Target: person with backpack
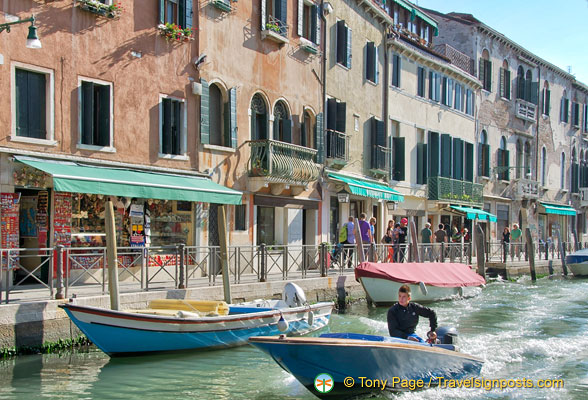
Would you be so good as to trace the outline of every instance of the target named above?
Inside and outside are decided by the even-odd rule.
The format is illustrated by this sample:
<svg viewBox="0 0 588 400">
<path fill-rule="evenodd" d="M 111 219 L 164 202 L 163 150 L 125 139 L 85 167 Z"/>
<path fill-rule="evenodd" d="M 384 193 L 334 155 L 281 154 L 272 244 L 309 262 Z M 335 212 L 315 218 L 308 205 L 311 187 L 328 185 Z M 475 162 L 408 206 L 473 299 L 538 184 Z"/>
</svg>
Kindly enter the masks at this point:
<svg viewBox="0 0 588 400">
<path fill-rule="evenodd" d="M 347 258 L 348 268 L 352 268 L 353 264 L 352 260 L 353 258 L 353 252 L 356 241 L 355 236 L 356 231 L 355 228 L 354 220 L 353 216 L 349 216 L 348 222 L 344 224 L 342 228 L 339 237 L 340 241 L 345 233 L 345 240 L 340 243 L 343 243 L 346 250 Z"/>
</svg>

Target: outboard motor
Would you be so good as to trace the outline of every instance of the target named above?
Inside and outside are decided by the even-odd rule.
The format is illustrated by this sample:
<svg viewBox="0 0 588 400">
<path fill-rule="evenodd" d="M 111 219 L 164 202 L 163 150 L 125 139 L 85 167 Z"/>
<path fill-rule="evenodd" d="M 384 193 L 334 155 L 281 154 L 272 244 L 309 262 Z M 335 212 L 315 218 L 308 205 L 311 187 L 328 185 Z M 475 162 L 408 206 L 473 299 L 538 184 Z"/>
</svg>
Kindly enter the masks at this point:
<svg viewBox="0 0 588 400">
<path fill-rule="evenodd" d="M 443 326 L 436 329 L 437 337 L 441 344 L 446 344 L 457 345 L 458 339 L 458 332 L 456 328 L 447 326 Z"/>
<path fill-rule="evenodd" d="M 296 284 L 290 282 L 285 285 L 283 293 L 283 299 L 286 304 L 290 307 L 298 307 L 303 305 L 307 303 L 306 297 L 304 292 L 302 288 Z"/>
</svg>

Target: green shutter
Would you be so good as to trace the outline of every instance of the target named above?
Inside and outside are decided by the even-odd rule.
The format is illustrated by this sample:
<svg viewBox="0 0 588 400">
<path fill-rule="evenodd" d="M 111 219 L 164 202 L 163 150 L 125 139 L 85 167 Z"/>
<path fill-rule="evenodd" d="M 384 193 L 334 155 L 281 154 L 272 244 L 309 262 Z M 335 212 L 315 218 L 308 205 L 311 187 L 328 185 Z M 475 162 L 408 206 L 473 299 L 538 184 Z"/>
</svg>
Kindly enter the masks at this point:
<svg viewBox="0 0 588 400">
<path fill-rule="evenodd" d="M 378 144 L 377 135 L 377 121 L 375 117 L 371 117 L 370 120 L 371 142 L 371 146 L 370 146 L 372 150 L 371 155 L 371 168 L 373 169 L 377 168 L 377 157 L 378 149 L 377 142 Z"/>
<path fill-rule="evenodd" d="M 393 139 L 394 164 L 393 173 L 393 179 L 397 181 L 405 181 L 405 137 L 397 137 Z"/>
<path fill-rule="evenodd" d="M 424 143 L 417 143 L 417 184 L 423 184 L 427 183 L 427 145 Z"/>
<path fill-rule="evenodd" d="M 428 144 L 427 148 L 428 150 L 428 163 L 429 171 L 428 176 L 435 177 L 439 175 L 439 133 L 428 131 Z"/>
<path fill-rule="evenodd" d="M 193 9 L 192 0 L 186 0 L 185 7 L 185 28 L 192 28 L 193 24 Z"/>
<path fill-rule="evenodd" d="M 452 177 L 457 180 L 463 180 L 463 141 L 459 138 L 453 138 L 453 173 Z"/>
<path fill-rule="evenodd" d="M 538 97 L 539 83 L 537 82 L 531 82 L 531 85 L 530 102 L 536 105 L 538 104 Z"/>
<path fill-rule="evenodd" d="M 170 154 L 172 150 L 172 103 L 170 99 L 162 99 L 163 115 L 162 138 L 162 154 Z"/>
<path fill-rule="evenodd" d="M 472 143 L 465 142 L 465 180 L 473 183 L 474 169 L 474 152 L 473 147 L 474 147 Z"/>
<path fill-rule="evenodd" d="M 319 113 L 316 118 L 315 135 L 315 140 L 317 151 L 317 163 L 324 163 L 324 144 L 323 117 L 323 113 Z"/>
<path fill-rule="evenodd" d="M 342 65 L 346 65 L 346 57 L 347 43 L 346 45 L 347 38 L 347 34 L 345 26 L 345 21 L 340 19 L 337 23 L 337 29 L 336 56 L 337 63 Z"/>
<path fill-rule="evenodd" d="M 93 145 L 93 113 L 94 107 L 93 103 L 94 99 L 94 83 L 83 81 L 81 88 L 81 136 L 81 143 L 87 145 Z"/>
<path fill-rule="evenodd" d="M 374 75 L 374 63 L 375 47 L 373 42 L 368 42 L 366 46 L 366 80 L 372 81 L 373 82 L 375 80 Z"/>
<path fill-rule="evenodd" d="M 482 58 L 480 58 L 479 61 L 479 79 L 482 83 L 483 86 L 485 86 L 485 60 Z"/>
<path fill-rule="evenodd" d="M 292 120 L 288 119 L 284 119 L 283 121 L 282 119 L 282 141 L 288 143 L 292 143 Z"/>
<path fill-rule="evenodd" d="M 431 71 L 429 71 L 429 99 L 433 100 L 434 83 L 434 79 L 433 72 Z"/>
<path fill-rule="evenodd" d="M 238 132 L 237 127 L 237 89 L 238 88 L 234 87 L 229 90 L 229 100 L 230 118 L 229 122 L 230 136 L 230 143 L 232 148 L 238 148 L 238 140 L 237 136 Z"/>
<path fill-rule="evenodd" d="M 98 97 L 99 97 L 98 106 L 99 107 L 97 115 L 98 115 L 98 125 L 97 123 L 98 131 L 97 140 L 96 144 L 100 146 L 110 146 L 110 86 L 104 85 L 97 85 Z"/>
<path fill-rule="evenodd" d="M 346 132 L 346 103 L 344 102 L 337 102 L 336 105 L 336 130 L 343 133 Z"/>
<path fill-rule="evenodd" d="M 374 79 L 375 77 L 374 83 L 377 84 L 379 83 L 379 53 L 377 45 L 375 48 L 374 65 Z"/>
<path fill-rule="evenodd" d="M 484 173 L 484 144 L 480 143 L 478 143 L 477 150 L 478 159 L 477 174 L 479 176 L 485 176 Z"/>
<path fill-rule="evenodd" d="M 546 108 L 545 106 L 546 115 L 550 115 L 550 90 L 547 90 L 546 93 Z"/>
<path fill-rule="evenodd" d="M 200 111 L 200 117 L 201 121 L 200 126 L 200 138 L 202 144 L 210 144 L 210 125 L 209 114 L 210 108 L 209 89 L 209 85 L 207 81 L 201 78 L 202 92 L 201 96 Z M 253 113 L 252 118 L 256 115 Z"/>
<path fill-rule="evenodd" d="M 313 43 L 318 44 L 320 40 L 320 19 L 318 16 L 318 6 L 314 5 L 311 7 L 310 20 L 310 38 Z M 298 0 L 302 2 L 304 0 Z"/>
<path fill-rule="evenodd" d="M 158 14 L 159 20 L 159 24 L 164 24 L 165 22 L 165 1 L 163 0 L 159 0 L 159 16 Z"/>
<path fill-rule="evenodd" d="M 28 88 L 27 71 L 16 69 L 15 72 L 15 84 L 16 88 L 15 92 L 16 98 L 15 102 L 16 108 L 16 136 L 28 136 Z"/>
<path fill-rule="evenodd" d="M 181 102 L 174 100 L 172 100 L 173 123 L 172 126 L 172 154 L 177 155 L 181 154 L 181 130 L 182 126 L 181 119 Z"/>
<path fill-rule="evenodd" d="M 346 60 L 346 67 L 350 69 L 352 65 L 352 31 L 348 26 L 346 34 L 347 35 L 346 44 L 346 48 L 347 46 L 346 55 L 347 59 Z"/>
<path fill-rule="evenodd" d="M 441 163 L 441 176 L 449 178 L 451 177 L 452 163 L 452 140 L 450 134 L 442 134 L 441 137 L 441 159 L 440 157 Z"/>
<path fill-rule="evenodd" d="M 497 166 L 500 167 L 504 166 L 504 158 L 503 149 L 498 149 L 497 152 Z M 499 170 L 498 171 L 498 179 L 500 180 L 504 180 L 505 176 L 505 174 L 503 171 Z"/>
<path fill-rule="evenodd" d="M 177 24 L 183 28 L 185 28 L 186 22 L 186 1 L 188 0 L 178 0 L 178 20 Z"/>
<path fill-rule="evenodd" d="M 511 97 L 511 75 L 510 70 L 505 70 L 504 87 L 505 93 L 505 97 L 506 99 L 510 99 Z"/>
<path fill-rule="evenodd" d="M 508 150 L 504 150 L 504 163 L 505 167 L 509 167 L 510 166 L 509 161 L 510 159 L 509 152 Z M 505 175 L 505 180 L 510 180 L 510 169 L 506 168 Z"/>
<path fill-rule="evenodd" d="M 287 5 L 288 1 L 286 0 L 279 0 L 280 2 L 280 13 L 278 16 L 278 17 L 283 24 L 286 25 L 287 23 Z"/>
<path fill-rule="evenodd" d="M 39 139 L 46 139 L 46 75 L 44 74 L 32 72 L 28 72 L 27 76 L 28 84 L 28 96 L 27 100 L 28 116 L 28 124 L 29 130 L 28 137 L 31 137 Z"/>
<path fill-rule="evenodd" d="M 482 149 L 483 153 L 483 175 L 487 177 L 490 177 L 490 147 L 488 144 L 484 144 Z"/>
<path fill-rule="evenodd" d="M 300 145 L 304 147 L 309 147 L 307 142 L 306 133 L 306 124 L 304 121 L 304 117 L 302 117 L 302 120 L 300 124 Z"/>
<path fill-rule="evenodd" d="M 486 64 L 485 69 L 486 67 L 485 76 L 485 88 L 489 91 L 491 91 L 492 87 L 491 85 L 492 81 L 492 65 L 491 61 L 487 60 L 486 59 Z"/>
<path fill-rule="evenodd" d="M 327 129 L 332 130 L 336 130 L 337 126 L 337 102 L 335 98 L 331 98 L 327 99 Z"/>
</svg>

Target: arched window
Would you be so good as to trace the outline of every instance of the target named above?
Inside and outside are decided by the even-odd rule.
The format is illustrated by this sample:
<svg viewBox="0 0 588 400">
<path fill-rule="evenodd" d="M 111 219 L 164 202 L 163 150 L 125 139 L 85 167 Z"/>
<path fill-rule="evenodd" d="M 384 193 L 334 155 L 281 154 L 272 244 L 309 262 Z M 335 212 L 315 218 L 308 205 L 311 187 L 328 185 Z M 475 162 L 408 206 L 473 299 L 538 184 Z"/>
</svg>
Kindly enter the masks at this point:
<svg viewBox="0 0 588 400">
<path fill-rule="evenodd" d="M 517 72 L 517 98 L 520 99 L 524 99 L 525 97 L 525 83 L 524 70 L 522 66 L 519 66 Z"/>
<path fill-rule="evenodd" d="M 500 147 L 497 153 L 497 166 L 499 167 L 497 177 L 500 180 L 510 180 L 509 167 L 509 152 L 507 148 L 506 140 L 504 136 L 502 136 L 500 142 Z"/>
<path fill-rule="evenodd" d="M 283 101 L 278 101 L 274 107 L 273 135 L 273 139 L 276 140 L 288 143 L 292 143 L 291 126 L 291 122 L 286 105 Z"/>
<path fill-rule="evenodd" d="M 223 126 L 224 120 L 223 116 L 224 106 L 222 93 L 218 85 L 212 83 L 209 87 L 209 113 L 210 135 L 210 144 L 222 146 L 230 146 L 230 141 L 225 138 Z"/>
<path fill-rule="evenodd" d="M 487 134 L 486 130 L 482 130 L 478 146 L 478 175 L 488 177 L 490 176 L 490 164 L 489 157 L 490 155 Z"/>
<path fill-rule="evenodd" d="M 268 118 L 267 111 L 267 107 L 266 103 L 263 98 L 260 94 L 255 94 L 252 99 L 251 104 L 251 136 L 252 140 L 268 140 L 268 133 L 267 122 Z"/>
<path fill-rule="evenodd" d="M 525 95 L 524 99 L 530 102 L 532 98 L 532 87 L 531 89 L 532 83 L 532 72 L 529 68 L 526 73 L 525 82 Z"/>
<path fill-rule="evenodd" d="M 549 116 L 550 108 L 550 94 L 549 85 L 548 81 L 544 81 L 543 89 L 542 94 L 542 114 L 548 116 Z"/>
<path fill-rule="evenodd" d="M 489 50 L 485 49 L 482 51 L 482 55 L 479 61 L 479 79 L 481 80 L 482 84 L 484 90 L 491 91 L 491 78 L 492 64 L 490 60 L 490 56 L 488 51 Z"/>
<path fill-rule="evenodd" d="M 546 181 L 546 148 L 544 147 L 542 147 L 541 156 L 541 185 L 545 187 Z"/>
<path fill-rule="evenodd" d="M 509 66 L 507 60 L 504 60 L 500 72 L 500 97 L 510 100 L 511 96 L 510 94 L 511 90 L 511 82 Z"/>
<path fill-rule="evenodd" d="M 560 122 L 568 123 L 569 121 L 569 101 L 568 97 L 567 92 L 565 89 L 560 103 Z"/>
<path fill-rule="evenodd" d="M 565 187 L 565 163 L 566 157 L 564 152 L 562 152 L 560 161 L 561 163 L 560 182 L 560 189 L 562 189 L 562 191 Z"/>
<path fill-rule="evenodd" d="M 301 128 L 301 140 L 300 144 L 305 147 L 311 148 L 315 148 L 314 137 L 315 125 L 314 118 L 308 110 L 305 110 L 303 116 L 303 120 Z"/>
<path fill-rule="evenodd" d="M 525 142 L 524 147 L 524 174 L 523 178 L 528 179 L 532 178 L 531 177 L 531 147 L 529 142 Z"/>
<path fill-rule="evenodd" d="M 574 147 L 572 148 L 571 165 L 571 177 L 570 188 L 572 193 L 578 193 L 579 191 L 578 179 L 579 177 L 579 166 L 577 157 L 576 148 Z"/>
<path fill-rule="evenodd" d="M 522 174 L 523 160 L 523 148 L 520 138 L 516 143 L 516 156 L 515 160 L 516 170 L 516 177 L 517 179 L 521 178 Z"/>
</svg>

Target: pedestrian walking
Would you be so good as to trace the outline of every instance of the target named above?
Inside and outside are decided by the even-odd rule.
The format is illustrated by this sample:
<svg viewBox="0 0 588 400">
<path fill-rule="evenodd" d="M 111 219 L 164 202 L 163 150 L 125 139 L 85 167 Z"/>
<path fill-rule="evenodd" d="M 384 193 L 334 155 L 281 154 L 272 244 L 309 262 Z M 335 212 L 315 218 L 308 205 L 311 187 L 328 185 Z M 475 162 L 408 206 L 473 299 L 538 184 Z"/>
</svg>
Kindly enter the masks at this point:
<svg viewBox="0 0 588 400">
<path fill-rule="evenodd" d="M 431 246 L 431 238 L 433 234 L 431 228 L 430 230 L 431 225 L 429 222 L 425 222 L 425 226 L 421 231 L 421 242 L 423 245 L 423 256 L 424 260 L 428 261 L 432 261 Z"/>
<path fill-rule="evenodd" d="M 385 246 L 387 250 L 387 255 L 385 261 L 388 262 L 393 262 L 394 246 L 393 248 L 394 226 L 394 220 L 389 220 L 387 228 L 385 233 L 382 239 L 382 242 Z"/>
<path fill-rule="evenodd" d="M 443 246 L 443 244 L 448 242 L 448 238 L 447 233 L 443 224 L 439 224 L 438 229 L 435 233 L 435 242 L 439 248 L 438 257 L 437 256 L 437 261 L 443 261 L 445 257 Z"/>
<path fill-rule="evenodd" d="M 503 261 L 505 264 L 507 260 L 507 256 L 510 244 L 510 232 L 508 227 L 505 227 L 502 235 L 503 253 Z"/>
</svg>

